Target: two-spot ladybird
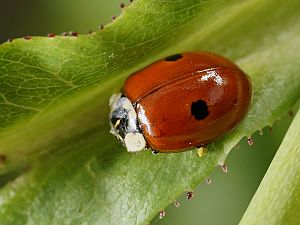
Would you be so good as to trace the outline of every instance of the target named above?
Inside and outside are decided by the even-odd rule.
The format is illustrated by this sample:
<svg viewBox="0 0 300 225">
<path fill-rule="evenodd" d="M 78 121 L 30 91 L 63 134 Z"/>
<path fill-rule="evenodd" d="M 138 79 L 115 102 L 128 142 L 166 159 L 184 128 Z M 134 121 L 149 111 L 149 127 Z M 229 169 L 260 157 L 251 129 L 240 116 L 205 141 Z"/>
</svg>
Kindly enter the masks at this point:
<svg viewBox="0 0 300 225">
<path fill-rule="evenodd" d="M 239 67 L 227 59 L 211 53 L 203 52 L 189 52 L 191 53 L 178 54 L 167 57 L 130 76 L 125 82 L 121 93 L 113 95 L 110 100 L 111 113 L 110 111 L 111 131 L 125 146 L 129 152 L 137 152 L 149 147 L 156 152 L 180 152 L 209 143 L 235 128 L 247 111 L 251 97 L 251 86 L 248 78 Z"/>
</svg>

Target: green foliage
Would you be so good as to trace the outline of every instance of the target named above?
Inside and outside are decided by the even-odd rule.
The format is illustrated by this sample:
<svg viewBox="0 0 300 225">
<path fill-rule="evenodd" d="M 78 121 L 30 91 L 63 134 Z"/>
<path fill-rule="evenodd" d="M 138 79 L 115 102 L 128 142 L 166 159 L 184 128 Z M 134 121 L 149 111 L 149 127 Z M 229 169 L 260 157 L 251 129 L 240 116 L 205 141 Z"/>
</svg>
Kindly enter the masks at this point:
<svg viewBox="0 0 300 225">
<path fill-rule="evenodd" d="M 223 162 L 231 149 L 244 136 L 249 136 L 258 129 L 271 124 L 295 104 L 300 95 L 300 56 L 299 1 L 291 0 L 282 5 L 279 0 L 253 1 L 188 0 L 172 1 L 156 1 L 138 0 L 126 9 L 118 19 L 101 31 L 88 35 L 80 35 L 76 37 L 58 37 L 52 38 L 34 37 L 30 40 L 18 39 L 0 46 L 0 153 L 4 159 L 0 171 L 2 188 L 0 192 L 0 224 L 147 224 L 157 212 L 166 206 L 184 191 L 192 190 L 199 182 L 209 175 L 216 165 Z M 221 54 L 232 59 L 251 77 L 253 89 L 253 97 L 250 109 L 246 117 L 236 130 L 208 146 L 209 151 L 202 159 L 193 151 L 177 154 L 165 154 L 153 155 L 148 151 L 137 154 L 128 154 L 109 133 L 108 118 L 108 97 L 119 90 L 123 81 L 129 74 L 162 57 L 179 52 L 206 50 Z"/>
<path fill-rule="evenodd" d="M 299 224 L 300 214 L 299 207 L 300 209 L 300 165 L 298 161 L 300 157 L 300 147 L 299 143 L 300 137 L 300 112 L 299 110 L 294 120 L 286 135 L 267 172 L 260 186 L 250 204 L 245 214 L 240 223 L 240 225 L 269 224 L 267 225 L 284 224 L 295 225 Z"/>
</svg>

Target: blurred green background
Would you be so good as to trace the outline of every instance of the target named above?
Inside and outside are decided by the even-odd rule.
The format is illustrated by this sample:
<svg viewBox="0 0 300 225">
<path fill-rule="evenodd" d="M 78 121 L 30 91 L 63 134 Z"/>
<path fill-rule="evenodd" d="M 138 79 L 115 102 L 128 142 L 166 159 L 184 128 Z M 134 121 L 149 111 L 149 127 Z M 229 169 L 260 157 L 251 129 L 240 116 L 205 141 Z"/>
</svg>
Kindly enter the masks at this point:
<svg viewBox="0 0 300 225">
<path fill-rule="evenodd" d="M 240 148 L 232 151 L 227 159 L 228 173 L 224 174 L 218 167 L 210 177 L 213 183 L 208 185 L 204 182 L 196 188 L 194 198 L 190 200 L 186 200 L 185 194 L 177 199 L 180 203 L 180 207 L 176 209 L 174 205 L 170 205 L 166 210 L 166 217 L 160 220 L 156 217 L 152 224 L 179 225 L 197 225 L 201 224 L 218 225 L 233 225 L 238 223 L 249 203 L 266 171 L 275 153 L 278 148 L 289 125 L 292 118 L 286 115 L 282 120 L 275 124 L 271 133 L 268 128 L 265 128 L 262 136 L 257 134 L 253 135 L 254 141 L 254 145 L 249 147 L 245 138 L 241 141 Z M 116 16 L 120 14 L 121 10 L 119 6 L 122 1 L 116 0 L 65 0 L 61 1 L 57 0 L 46 1 L 34 0 L 1 0 L 0 15 L 0 43 L 4 42 L 9 38 L 22 37 L 26 35 L 32 35 L 45 36 L 49 33 L 54 33 L 59 34 L 66 31 L 76 31 L 80 33 L 86 33 L 97 30 L 100 24 L 107 24 L 112 20 L 112 16 Z M 129 5 L 129 0 L 123 3 Z"/>
<path fill-rule="evenodd" d="M 22 37 L 27 35 L 38 36 L 44 36 L 48 33 L 53 33 L 60 34 L 67 31 L 76 31 L 80 33 L 86 33 L 97 30 L 100 24 L 105 24 L 111 21 L 113 16 L 119 15 L 121 11 L 120 4 L 120 0 L 25 0 L 0 0 L 0 41 L 1 43 L 5 41 L 9 38 Z M 129 5 L 129 0 L 125 3 Z"/>
</svg>

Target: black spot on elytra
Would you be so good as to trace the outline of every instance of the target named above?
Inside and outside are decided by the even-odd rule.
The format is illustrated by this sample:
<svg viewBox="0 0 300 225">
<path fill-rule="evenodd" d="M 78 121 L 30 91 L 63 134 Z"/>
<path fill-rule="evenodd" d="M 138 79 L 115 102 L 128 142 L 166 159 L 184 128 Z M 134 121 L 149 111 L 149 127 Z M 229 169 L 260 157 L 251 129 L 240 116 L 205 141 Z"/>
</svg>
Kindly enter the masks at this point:
<svg viewBox="0 0 300 225">
<path fill-rule="evenodd" d="M 198 100 L 198 101 L 192 103 L 191 108 L 191 113 L 197 120 L 201 120 L 206 118 L 208 115 L 209 114 L 208 107 L 205 101 L 202 100 Z"/>
<path fill-rule="evenodd" d="M 169 56 L 165 58 L 165 61 L 175 61 L 183 57 L 182 54 L 175 54 L 170 56 Z"/>
</svg>

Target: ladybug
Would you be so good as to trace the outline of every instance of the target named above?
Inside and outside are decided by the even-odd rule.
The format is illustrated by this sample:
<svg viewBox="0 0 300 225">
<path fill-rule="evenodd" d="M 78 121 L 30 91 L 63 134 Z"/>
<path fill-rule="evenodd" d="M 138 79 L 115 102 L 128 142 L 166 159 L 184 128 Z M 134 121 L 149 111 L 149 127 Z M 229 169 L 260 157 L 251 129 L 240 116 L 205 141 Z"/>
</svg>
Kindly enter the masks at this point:
<svg viewBox="0 0 300 225">
<path fill-rule="evenodd" d="M 208 52 L 188 52 L 188 53 L 172 55 L 154 63 L 140 71 L 129 76 L 123 86 L 121 93 L 113 95 L 110 99 L 110 117 L 111 133 L 115 135 L 127 149 L 128 152 L 137 152 L 149 147 L 156 152 L 163 152 L 167 153 L 184 151 L 205 145 L 233 130 L 241 120 L 247 111 L 251 98 L 251 84 L 247 76 L 237 65 L 225 58 Z"/>
</svg>

